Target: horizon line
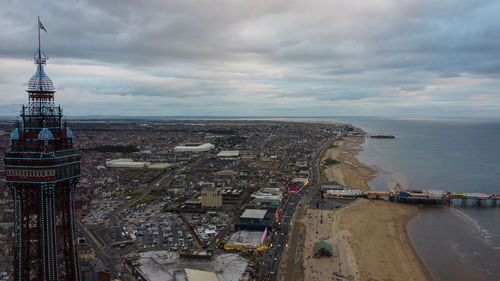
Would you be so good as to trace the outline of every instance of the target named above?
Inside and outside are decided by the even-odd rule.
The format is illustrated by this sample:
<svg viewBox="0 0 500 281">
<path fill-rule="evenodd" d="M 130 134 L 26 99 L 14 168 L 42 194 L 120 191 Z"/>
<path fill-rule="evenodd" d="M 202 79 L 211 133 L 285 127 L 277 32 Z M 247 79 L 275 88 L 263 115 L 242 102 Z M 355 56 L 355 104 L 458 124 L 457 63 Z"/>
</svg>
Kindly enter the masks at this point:
<svg viewBox="0 0 500 281">
<path fill-rule="evenodd" d="M 283 115 L 284 116 L 261 115 L 243 115 L 239 116 L 235 115 L 198 115 L 194 116 L 180 115 L 163 116 L 161 115 L 141 116 L 113 115 L 94 115 L 91 114 L 87 115 L 73 115 L 63 116 L 67 119 L 142 119 L 301 119 L 306 118 L 310 119 L 313 118 L 317 119 L 326 118 L 379 118 L 384 119 L 407 120 L 482 120 L 500 120 L 500 117 L 425 117 L 414 117 L 392 116 L 362 115 L 347 115 L 325 116 L 289 116 Z M 10 120 L 19 118 L 19 115 L 7 115 L 3 116 L 0 116 L 0 120 Z"/>
</svg>

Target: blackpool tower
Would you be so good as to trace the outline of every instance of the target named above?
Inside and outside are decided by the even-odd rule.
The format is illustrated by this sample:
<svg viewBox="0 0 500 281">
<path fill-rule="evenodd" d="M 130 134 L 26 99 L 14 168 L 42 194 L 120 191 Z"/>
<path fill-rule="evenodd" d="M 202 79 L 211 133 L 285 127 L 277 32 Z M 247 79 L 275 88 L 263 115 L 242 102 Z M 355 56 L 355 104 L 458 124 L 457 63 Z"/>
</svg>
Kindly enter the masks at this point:
<svg viewBox="0 0 500 281">
<path fill-rule="evenodd" d="M 55 90 L 52 81 L 45 73 L 44 68 L 47 58 L 40 46 L 40 29 L 46 30 L 38 20 L 38 49 L 34 55 L 34 62 L 37 68 L 28 85 L 28 101 L 21 109 L 20 119 L 10 137 L 10 146 L 5 155 L 6 181 L 13 195 L 15 214 L 15 236 L 13 248 L 14 262 L 14 281 L 39 280 L 80 280 L 77 250 L 75 242 L 74 194 L 76 185 L 80 177 L 80 154 L 73 147 L 73 133 L 62 119 L 62 108 L 54 103 Z"/>
</svg>

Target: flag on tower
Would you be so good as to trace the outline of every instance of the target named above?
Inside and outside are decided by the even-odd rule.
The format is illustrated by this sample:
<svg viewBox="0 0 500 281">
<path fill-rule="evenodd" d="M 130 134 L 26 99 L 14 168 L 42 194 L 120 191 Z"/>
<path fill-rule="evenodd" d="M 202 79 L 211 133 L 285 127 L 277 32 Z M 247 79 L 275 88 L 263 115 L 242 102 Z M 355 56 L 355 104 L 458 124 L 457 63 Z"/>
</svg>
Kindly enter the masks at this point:
<svg viewBox="0 0 500 281">
<path fill-rule="evenodd" d="M 38 18 L 39 28 L 39 29 L 43 29 L 46 33 L 47 31 L 43 25 Z"/>
</svg>

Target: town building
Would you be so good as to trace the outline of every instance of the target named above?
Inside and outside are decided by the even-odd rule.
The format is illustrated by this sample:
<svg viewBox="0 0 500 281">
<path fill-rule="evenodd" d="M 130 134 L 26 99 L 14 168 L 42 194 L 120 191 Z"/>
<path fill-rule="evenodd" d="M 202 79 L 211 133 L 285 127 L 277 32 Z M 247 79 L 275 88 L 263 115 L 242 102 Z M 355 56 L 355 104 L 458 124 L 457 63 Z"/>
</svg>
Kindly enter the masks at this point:
<svg viewBox="0 0 500 281">
<path fill-rule="evenodd" d="M 255 209 L 247 208 L 240 216 L 236 218 L 234 222 L 234 226 L 235 230 L 253 230 L 264 231 L 265 229 L 272 230 L 275 222 L 276 216 L 277 207 L 265 207 L 267 208 Z"/>
<path fill-rule="evenodd" d="M 203 188 L 201 193 L 202 199 L 202 207 L 207 208 L 218 208 L 222 206 L 222 192 L 221 188 L 217 187 L 206 187 L 204 188 Z"/>
<path fill-rule="evenodd" d="M 248 231 L 244 230 L 242 231 L 238 231 L 232 234 L 229 239 L 224 245 L 224 250 L 234 250 L 251 249 L 255 250 L 260 251 L 267 249 L 267 247 L 264 242 L 267 235 L 267 228 L 263 231 Z"/>
<path fill-rule="evenodd" d="M 235 158 L 239 157 L 239 151 L 237 150 L 232 150 L 230 151 L 222 151 L 217 154 L 217 157 L 222 158 Z"/>
</svg>

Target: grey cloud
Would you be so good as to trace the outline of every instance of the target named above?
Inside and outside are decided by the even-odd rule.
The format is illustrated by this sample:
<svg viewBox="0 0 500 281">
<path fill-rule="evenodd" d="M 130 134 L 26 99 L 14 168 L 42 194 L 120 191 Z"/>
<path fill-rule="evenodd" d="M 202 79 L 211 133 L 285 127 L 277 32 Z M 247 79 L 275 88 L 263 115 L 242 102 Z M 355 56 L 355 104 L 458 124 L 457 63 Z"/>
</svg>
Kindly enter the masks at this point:
<svg viewBox="0 0 500 281">
<path fill-rule="evenodd" d="M 59 61 L 80 64 L 95 64 L 134 71 L 156 77 L 173 79 L 168 83 L 159 85 L 127 80 L 117 77 L 61 77 L 63 87 L 85 89 L 97 95 L 178 98 L 193 99 L 212 99 L 214 103 L 206 103 L 214 110 L 220 110 L 218 103 L 228 103 L 227 97 L 249 97 L 254 96 L 274 102 L 282 98 L 301 106 L 304 98 L 311 102 L 310 112 L 316 112 L 320 105 L 312 103 L 325 103 L 323 110 L 339 101 L 362 102 L 370 101 L 366 106 L 380 106 L 377 100 L 401 105 L 409 99 L 410 94 L 430 95 L 424 89 L 437 78 L 458 77 L 465 74 L 480 78 L 498 79 L 500 75 L 499 2 L 492 1 L 383 1 L 379 3 L 353 3 L 349 1 L 266 1 L 262 2 L 229 0 L 213 1 L 113 0 L 29 1 L 23 2 L 8 0 L 0 12 L 0 22 L 4 31 L 0 34 L 0 58 L 28 59 L 36 47 L 36 15 L 40 13 L 42 20 L 49 32 L 41 37 L 48 56 L 57 57 Z M 258 103 L 253 108 L 239 99 L 240 104 L 230 104 L 254 112 L 281 111 L 278 105 Z M 459 91 L 474 91 L 472 86 L 460 90 L 452 89 L 431 93 L 440 101 L 453 100 Z M 424 100 L 424 104 L 412 106 L 412 110 L 428 114 Z M 494 95 L 494 91 L 486 91 L 488 95 Z M 406 113 L 395 109 L 395 113 Z"/>
</svg>

